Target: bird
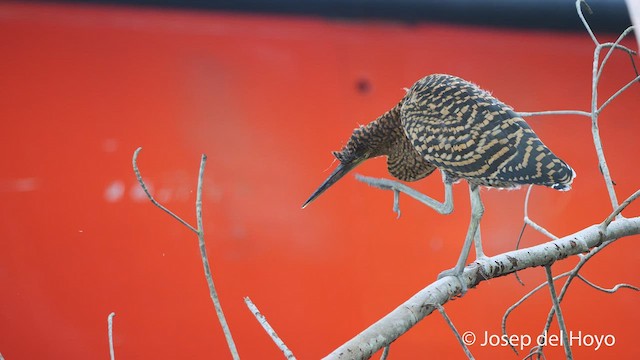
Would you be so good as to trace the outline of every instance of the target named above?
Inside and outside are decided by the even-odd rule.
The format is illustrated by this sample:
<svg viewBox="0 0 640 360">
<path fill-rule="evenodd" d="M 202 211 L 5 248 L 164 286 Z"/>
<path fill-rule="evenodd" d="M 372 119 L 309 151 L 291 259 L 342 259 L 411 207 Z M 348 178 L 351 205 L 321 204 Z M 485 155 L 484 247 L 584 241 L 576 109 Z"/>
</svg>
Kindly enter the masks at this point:
<svg viewBox="0 0 640 360">
<path fill-rule="evenodd" d="M 517 188 L 523 185 L 540 185 L 563 191 L 569 190 L 576 175 L 575 171 L 548 148 L 543 143 L 523 118 L 510 107 L 473 83 L 452 75 L 444 74 L 431 74 L 420 79 L 407 89 L 404 97 L 390 110 L 368 124 L 355 129 L 342 149 L 332 153 L 340 163 L 324 182 L 315 190 L 301 208 L 306 207 L 346 174 L 365 161 L 377 157 L 386 156 L 388 172 L 398 180 L 409 182 L 420 180 L 439 170 L 445 187 L 445 200 L 441 203 L 423 194 L 408 194 L 443 214 L 453 212 L 452 185 L 462 180 L 468 182 L 471 199 L 471 219 L 461 254 L 455 267 L 442 273 L 437 277 L 454 276 L 459 277 L 464 294 L 466 288 L 461 275 L 466 265 L 471 243 L 475 243 L 477 260 L 486 259 L 482 247 L 479 225 L 484 209 L 479 193 L 479 187 L 508 188 Z M 378 179 L 369 184 L 397 192 L 404 184 Z"/>
</svg>

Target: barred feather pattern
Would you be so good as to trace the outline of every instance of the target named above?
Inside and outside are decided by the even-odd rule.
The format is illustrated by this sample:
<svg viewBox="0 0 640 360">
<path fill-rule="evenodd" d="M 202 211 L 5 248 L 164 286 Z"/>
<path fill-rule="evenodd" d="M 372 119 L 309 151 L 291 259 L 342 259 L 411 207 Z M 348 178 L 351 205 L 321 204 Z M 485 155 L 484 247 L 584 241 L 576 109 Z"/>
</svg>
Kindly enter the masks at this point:
<svg viewBox="0 0 640 360">
<path fill-rule="evenodd" d="M 466 179 L 470 184 L 497 187 L 516 187 L 522 184 L 538 184 L 561 190 L 569 190 L 576 172 L 544 145 L 527 123 L 508 106 L 475 85 L 455 76 L 440 74 L 434 74 L 425 77 L 414 84 L 400 103 L 400 113 L 401 127 L 414 148 L 427 163 L 435 165 L 454 179 Z"/>
<path fill-rule="evenodd" d="M 345 146 L 339 151 L 332 153 L 342 164 L 387 155 L 387 163 L 389 172 L 395 177 L 403 181 L 414 181 L 422 179 L 433 172 L 437 167 L 424 159 L 421 154 L 417 152 L 402 129 L 401 122 L 399 118 L 401 103 L 369 124 L 356 128 Z"/>
</svg>

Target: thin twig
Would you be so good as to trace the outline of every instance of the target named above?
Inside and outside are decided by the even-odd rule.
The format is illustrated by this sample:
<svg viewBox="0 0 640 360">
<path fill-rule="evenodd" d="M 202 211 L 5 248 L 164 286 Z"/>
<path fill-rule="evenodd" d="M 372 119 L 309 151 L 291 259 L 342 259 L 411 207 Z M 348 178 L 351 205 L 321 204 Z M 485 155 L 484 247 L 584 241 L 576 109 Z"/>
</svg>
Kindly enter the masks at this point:
<svg viewBox="0 0 640 360">
<path fill-rule="evenodd" d="M 640 196 L 640 190 L 638 190 L 630 196 L 608 216 L 602 224 L 602 226 L 605 228 L 602 230 L 606 230 L 606 228 L 611 222 L 615 218 L 632 202 Z"/>
<path fill-rule="evenodd" d="M 549 282 L 544 282 L 536 287 L 526 294 L 519 300 L 508 308 L 502 318 L 501 327 L 503 336 L 508 336 L 506 328 L 507 320 L 510 314 L 525 301 L 530 298 L 530 297 L 541 289 L 547 286 Z M 565 273 L 558 275 L 554 277 L 554 281 L 558 279 L 569 275 L 571 272 L 565 272 Z M 519 354 L 514 346 L 510 344 L 513 351 L 517 354 Z"/>
<path fill-rule="evenodd" d="M 559 302 L 562 301 L 569 287 L 572 282 L 577 276 L 582 267 L 594 256 L 608 246 L 618 240 L 618 238 L 611 238 L 611 239 L 601 242 L 601 244 L 591 249 L 587 254 L 580 257 L 580 260 L 576 266 L 571 270 L 566 282 L 563 285 L 558 297 Z M 556 308 L 552 307 L 548 314 L 542 334 L 547 333 L 551 325 L 552 320 L 555 313 L 555 309 Z M 601 232 L 598 228 L 599 235 L 601 239 L 606 237 L 606 233 Z"/>
<path fill-rule="evenodd" d="M 604 67 L 610 57 L 615 50 L 620 48 L 618 47 L 621 41 L 632 31 L 633 31 L 633 26 L 629 26 L 628 28 L 624 30 L 615 42 L 610 45 L 609 50 L 602 61 L 596 77 L 599 81 L 600 78 L 604 69 Z M 601 47 L 603 46 L 601 45 L 597 45 Z"/>
<path fill-rule="evenodd" d="M 521 117 L 529 117 L 547 115 L 576 115 L 580 116 L 591 117 L 591 113 L 589 112 L 577 110 L 553 110 L 552 111 L 548 111 L 526 112 L 516 112 Z"/>
<path fill-rule="evenodd" d="M 581 5 L 583 4 L 590 14 L 592 14 L 592 11 L 588 4 L 583 0 L 576 0 L 576 3 L 575 3 L 578 15 L 594 43 L 597 45 L 599 44 L 590 26 L 586 20 L 582 11 L 582 9 Z"/>
<path fill-rule="evenodd" d="M 597 110 L 598 114 L 600 112 L 607 106 L 617 97 L 622 93 L 625 91 L 635 83 L 640 81 L 640 76 L 638 76 L 625 85 L 614 94 L 601 105 Z"/>
<path fill-rule="evenodd" d="M 292 360 L 296 359 L 292 352 L 290 350 L 280 338 L 275 331 L 270 325 L 266 319 L 266 318 L 258 309 L 249 297 L 245 297 L 244 300 L 247 306 L 252 313 L 260 324 L 271 338 L 276 345 L 283 353 L 287 359 Z"/>
<path fill-rule="evenodd" d="M 207 158 L 204 153 L 201 158 L 196 195 L 196 214 L 198 230 L 197 232 L 200 252 L 206 279 L 212 301 L 217 314 L 218 319 L 226 339 L 230 351 L 234 360 L 238 360 L 239 356 L 230 330 L 225 317 L 213 280 L 207 254 L 205 241 L 202 214 L 202 190 L 205 166 Z"/>
<path fill-rule="evenodd" d="M 618 38 L 614 43 L 607 43 L 601 44 L 597 41 L 584 17 L 582 13 L 580 4 L 585 2 L 580 0 L 576 0 L 576 5 L 578 13 L 596 45 L 593 58 L 592 75 L 592 95 L 591 104 L 592 134 L 595 148 L 599 164 L 611 202 L 613 210 L 618 207 L 617 195 L 614 189 L 609 169 L 604 154 L 598 126 L 598 116 L 600 112 L 614 100 L 614 99 L 640 79 L 640 76 L 636 76 L 636 78 L 624 86 L 602 104 L 602 106 L 598 107 L 598 86 L 601 75 L 608 60 L 615 49 L 620 49 L 630 54 L 635 54 L 635 52 L 619 44 L 622 39 L 634 29 L 631 27 L 627 28 Z M 610 48 L 602 62 L 600 64 L 600 53 L 603 48 Z M 632 58 L 632 62 L 635 71 L 635 64 Z"/>
<path fill-rule="evenodd" d="M 551 233 L 543 227 L 534 222 L 529 218 L 528 213 L 528 204 L 531 192 L 532 192 L 533 185 L 529 185 L 526 195 L 524 205 L 524 222 L 539 232 L 553 240 L 558 239 L 558 237 Z"/>
<path fill-rule="evenodd" d="M 610 48 L 614 47 L 615 49 L 623 51 L 628 54 L 634 56 L 632 55 L 637 55 L 637 52 L 622 45 L 617 44 L 610 42 L 605 42 L 607 43 L 602 43 L 598 45 L 599 47 L 604 48 Z"/>
<path fill-rule="evenodd" d="M 564 347 L 565 351 L 566 359 L 569 360 L 573 359 L 569 340 L 567 331 L 559 301 L 555 290 L 554 281 L 550 265 L 546 265 L 545 268 L 546 275 L 550 293 L 554 308 L 555 308 L 556 316 L 561 335 L 564 340 Z"/>
<path fill-rule="evenodd" d="M 239 356 L 233 339 L 225 317 L 215 288 L 207 255 L 204 234 L 202 215 L 202 192 L 204 173 L 207 157 L 203 154 L 201 159 L 199 171 L 196 198 L 196 220 L 198 228 L 194 228 L 172 212 L 156 201 L 150 193 L 142 177 L 137 165 L 137 156 L 142 149 L 140 146 L 134 153 L 132 162 L 135 174 L 146 195 L 153 204 L 170 215 L 175 219 L 188 228 L 196 233 L 198 237 L 199 248 L 203 265 L 204 271 L 210 294 L 217 316 L 226 339 L 229 350 L 234 360 L 239 360 Z"/>
<path fill-rule="evenodd" d="M 115 312 L 111 312 L 108 316 L 108 334 L 109 346 L 110 358 L 111 360 L 115 360 L 114 344 L 113 339 L 113 319 L 115 315 Z M 0 360 L 2 360 L 1 357 L 0 355 Z"/>
<path fill-rule="evenodd" d="M 577 277 L 581 280 L 586 284 L 595 289 L 609 294 L 617 292 L 620 288 L 626 288 L 637 291 L 640 291 L 640 288 L 637 287 L 629 284 L 623 283 L 616 284 L 615 286 L 609 289 L 599 286 L 593 283 L 582 276 L 581 274 L 577 274 Z"/>
<path fill-rule="evenodd" d="M 640 72 L 639 74 L 637 67 L 635 63 L 634 54 L 628 53 L 631 63 L 633 69 L 636 76 L 640 76 Z"/>
<path fill-rule="evenodd" d="M 543 349 L 539 346 L 534 346 L 523 360 L 533 359 L 534 356 L 537 355 L 537 360 L 542 360 L 546 359 L 545 354 L 544 356 Z"/>
<path fill-rule="evenodd" d="M 399 219 L 401 215 L 401 213 L 399 203 L 400 195 L 400 191 L 396 190 L 393 190 L 394 196 L 393 206 L 393 210 L 397 215 L 397 219 Z"/>
<path fill-rule="evenodd" d="M 602 47 L 597 45 L 594 51 L 592 70 L 592 84 L 591 107 L 592 136 L 600 169 L 605 181 L 605 183 L 613 209 L 615 209 L 618 205 L 618 201 L 612 182 L 610 173 L 604 154 L 598 126 L 598 83 L 598 73 L 600 68 L 599 63 L 599 54 Z"/>
<path fill-rule="evenodd" d="M 515 250 L 518 250 L 521 242 L 521 240 L 524 234 L 525 230 L 527 226 L 526 221 L 523 225 L 519 235 L 516 243 Z M 520 277 L 518 272 L 516 271 L 514 274 L 517 281 L 523 286 L 525 286 L 525 284 Z"/>
<path fill-rule="evenodd" d="M 390 350 L 390 345 L 386 345 L 388 346 L 384 347 L 383 352 L 380 358 L 380 360 L 386 360 L 389 354 Z"/>
<path fill-rule="evenodd" d="M 467 345 L 463 340 L 461 336 L 455 327 L 453 323 L 447 315 L 443 306 L 437 303 L 436 302 L 435 306 L 443 317 L 453 332 L 461 346 L 462 346 L 464 352 L 468 359 L 473 360 L 474 358 L 467 346 Z"/>
<path fill-rule="evenodd" d="M 137 159 L 142 147 L 138 147 L 134 152 L 132 161 L 133 169 L 137 179 L 143 190 L 151 202 L 156 206 L 171 216 L 192 231 L 198 233 L 197 229 L 196 229 L 178 216 L 163 206 L 163 205 L 156 201 L 149 191 L 147 186 L 143 180 L 137 164 Z"/>
</svg>

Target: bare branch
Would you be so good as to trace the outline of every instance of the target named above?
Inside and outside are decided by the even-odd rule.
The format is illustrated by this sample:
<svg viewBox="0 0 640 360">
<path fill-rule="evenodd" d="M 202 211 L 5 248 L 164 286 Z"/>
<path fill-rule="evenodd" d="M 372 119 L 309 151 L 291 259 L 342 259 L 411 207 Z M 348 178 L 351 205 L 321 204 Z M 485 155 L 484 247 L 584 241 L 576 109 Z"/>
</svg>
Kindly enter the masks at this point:
<svg viewBox="0 0 640 360">
<path fill-rule="evenodd" d="M 586 284 L 595 289 L 606 293 L 613 293 L 617 292 L 620 288 L 626 288 L 637 291 L 640 291 L 640 288 L 639 288 L 635 286 L 623 283 L 617 284 L 612 288 L 609 289 L 601 287 L 591 282 L 585 278 L 580 274 L 577 274 L 577 277 L 581 280 Z"/>
<path fill-rule="evenodd" d="M 473 360 L 474 358 L 469 349 L 467 345 L 463 340 L 461 336 L 448 316 L 445 311 L 444 307 L 443 307 L 439 304 L 435 304 L 436 307 L 443 317 L 453 332 L 464 351 L 468 359 Z"/>
<path fill-rule="evenodd" d="M 618 202 L 616 193 L 613 187 L 613 184 L 608 166 L 605 157 L 599 132 L 598 121 L 598 115 L 599 115 L 597 106 L 598 98 L 598 80 L 597 76 L 599 69 L 599 52 L 602 47 L 598 46 L 594 51 L 594 55 L 592 73 L 592 93 L 591 102 L 592 124 L 592 136 L 597 156 L 600 169 L 605 181 L 605 183 L 613 209 L 618 208 Z"/>
<path fill-rule="evenodd" d="M 401 215 L 400 206 L 399 208 L 400 191 L 398 190 L 393 190 L 394 196 L 393 211 L 397 214 L 397 218 L 399 219 Z"/>
<path fill-rule="evenodd" d="M 137 179 L 143 190 L 151 202 L 156 206 L 171 216 L 192 231 L 198 234 L 198 231 L 192 226 L 158 202 L 154 198 L 149 191 L 142 177 L 137 164 L 137 159 L 142 147 L 138 147 L 134 152 L 132 161 L 133 169 Z"/>
<path fill-rule="evenodd" d="M 594 256 L 608 246 L 616 241 L 620 237 L 614 238 L 607 238 L 604 232 L 601 231 L 601 227 L 600 225 L 596 227 L 597 229 L 598 235 L 601 240 L 601 244 L 593 248 L 585 255 L 580 256 L 580 260 L 576 266 L 571 270 L 568 278 L 561 290 L 558 299 L 561 302 L 574 278 L 575 278 L 580 274 L 578 274 L 582 267 Z M 553 316 L 555 313 L 555 308 L 552 307 L 547 317 L 542 334 L 547 333 L 550 327 Z"/>
<path fill-rule="evenodd" d="M 560 329 L 561 335 L 564 340 L 564 346 L 566 358 L 569 360 L 573 359 L 569 340 L 567 331 L 562 312 L 555 288 L 554 281 L 551 269 L 551 265 L 545 265 L 545 270 L 549 289 L 558 324 Z"/>
<path fill-rule="evenodd" d="M 517 239 L 515 248 L 516 250 L 519 249 L 522 237 L 523 237 L 525 230 L 527 226 L 526 221 L 523 225 L 521 230 Z M 517 281 L 523 286 L 526 286 L 520 277 L 518 272 L 516 271 L 514 274 Z"/>
<path fill-rule="evenodd" d="M 134 153 L 132 162 L 134 171 L 139 182 L 150 201 L 185 226 L 197 234 L 198 238 L 199 247 L 205 275 L 209 290 L 209 293 L 215 308 L 217 316 L 226 339 L 228 347 L 234 360 L 239 360 L 239 356 L 219 300 L 212 277 L 206 249 L 202 216 L 202 192 L 204 173 L 207 157 L 203 154 L 201 159 L 199 171 L 196 198 L 196 218 L 198 229 L 194 228 L 172 212 L 157 202 L 150 193 L 142 177 L 137 165 L 137 156 L 142 149 L 140 146 Z"/>
<path fill-rule="evenodd" d="M 525 198 L 524 207 L 524 222 L 539 232 L 551 239 L 558 239 L 558 237 L 551 233 L 543 227 L 534 222 L 529 218 L 528 213 L 528 204 L 531 192 L 532 192 L 533 185 L 529 185 Z"/>
<path fill-rule="evenodd" d="M 603 231 L 607 229 L 605 228 L 610 224 L 612 220 L 618 216 L 628 205 L 640 196 L 640 190 L 637 190 L 636 192 L 629 197 L 608 216 L 602 224 L 603 228 L 604 228 Z"/>
<path fill-rule="evenodd" d="M 640 76 L 636 76 L 636 78 L 624 86 L 608 99 L 598 108 L 598 85 L 601 75 L 608 60 L 615 49 L 621 49 L 631 55 L 636 53 L 635 52 L 619 44 L 625 36 L 629 34 L 633 29 L 633 27 L 627 28 L 618 38 L 614 43 L 609 43 L 599 44 L 595 39 L 582 14 L 580 4 L 582 0 L 577 0 L 576 5 L 580 16 L 596 45 L 593 58 L 592 79 L 592 97 L 591 101 L 592 133 L 595 148 L 600 168 L 603 176 L 613 209 L 618 208 L 618 202 L 616 193 L 614 189 L 609 169 L 605 158 L 598 126 L 598 114 L 617 97 L 640 79 Z M 600 51 L 605 48 L 610 48 L 601 63 L 600 62 Z M 632 63 L 636 72 L 635 63 L 632 57 Z"/>
<path fill-rule="evenodd" d="M 384 348 L 383 352 L 380 358 L 380 360 L 386 360 L 389 354 L 390 350 L 390 345 L 389 345 L 385 347 Z"/>
<path fill-rule="evenodd" d="M 537 354 L 537 360 L 542 360 L 546 359 L 545 354 L 544 356 L 543 349 L 539 346 L 534 346 L 523 360 L 533 359 Z"/>
<path fill-rule="evenodd" d="M 115 360 L 114 346 L 113 337 L 113 319 L 115 315 L 115 312 L 111 312 L 108 316 L 108 334 L 109 344 L 110 358 L 111 360 Z"/>
<path fill-rule="evenodd" d="M 230 330 L 225 317 L 213 280 L 206 249 L 202 216 L 202 190 L 205 166 L 207 158 L 203 153 L 201 158 L 196 195 L 196 213 L 198 229 L 197 233 L 198 237 L 199 248 L 210 296 L 214 305 L 217 315 L 220 324 L 226 339 L 228 347 L 234 360 L 239 360 L 239 356 Z"/>
<path fill-rule="evenodd" d="M 514 304 L 508 308 L 503 316 L 501 324 L 502 334 L 505 336 L 507 336 L 506 324 L 509 316 L 512 312 L 524 302 L 541 289 L 547 286 L 549 282 L 544 282 L 533 289 Z M 569 275 L 571 272 L 565 272 L 565 273 L 558 275 L 553 278 L 554 281 L 558 279 Z M 514 346 L 510 344 L 510 346 L 515 353 L 518 354 L 518 352 Z"/>
<path fill-rule="evenodd" d="M 640 81 L 640 76 L 635 77 L 635 78 L 625 85 L 603 103 L 597 111 L 598 113 L 600 112 L 607 106 L 617 97 L 625 91 L 635 83 Z"/>
<path fill-rule="evenodd" d="M 575 110 L 554 110 L 550 111 L 527 112 L 516 112 L 521 117 L 529 117 L 547 115 L 574 115 L 583 116 L 591 118 L 591 114 L 590 112 Z"/>
<path fill-rule="evenodd" d="M 610 225 L 606 234 L 600 233 L 598 225 L 593 225 L 575 233 L 550 242 L 498 255 L 480 263 L 473 263 L 465 268 L 462 277 L 466 282 L 468 288 L 474 287 L 481 282 L 493 278 L 506 275 L 518 270 L 538 266 L 543 266 L 555 261 L 574 255 L 580 254 L 602 243 L 601 248 L 615 239 L 640 233 L 640 217 L 615 219 Z M 435 304 L 442 305 L 462 292 L 459 280 L 454 277 L 445 277 L 427 286 L 381 319 L 341 346 L 328 355 L 324 359 L 366 359 L 371 357 L 375 352 L 388 345 L 425 317 L 432 313 L 436 308 Z"/>
<path fill-rule="evenodd" d="M 633 26 L 630 26 L 626 29 L 625 29 L 614 43 L 608 43 L 604 44 L 609 48 L 609 50 L 602 61 L 596 77 L 597 81 L 599 81 L 605 66 L 613 52 L 617 49 L 620 49 L 619 44 L 632 30 L 633 32 Z M 624 48 L 630 55 L 634 52 L 632 50 Z M 599 47 L 603 47 L 603 45 L 598 45 Z"/>
<path fill-rule="evenodd" d="M 597 45 L 602 48 L 609 48 L 614 47 L 615 49 L 623 51 L 632 56 L 637 54 L 637 52 L 622 45 L 616 44 L 611 42 L 608 42 L 604 43 Z"/>
<path fill-rule="evenodd" d="M 586 8 L 590 15 L 591 13 L 592 15 L 592 11 L 588 4 L 583 0 L 576 0 L 575 4 L 578 15 L 594 43 L 596 44 L 594 45 L 599 45 L 599 43 L 596 38 L 590 26 L 586 20 L 582 11 L 582 4 Z"/>
<path fill-rule="evenodd" d="M 288 348 L 285 344 L 279 337 L 275 331 L 270 325 L 266 319 L 266 318 L 258 309 L 249 297 L 245 297 L 244 300 L 247 306 L 252 313 L 260 324 L 271 338 L 276 345 L 283 353 L 287 359 L 292 360 L 296 359 L 292 352 Z"/>
</svg>

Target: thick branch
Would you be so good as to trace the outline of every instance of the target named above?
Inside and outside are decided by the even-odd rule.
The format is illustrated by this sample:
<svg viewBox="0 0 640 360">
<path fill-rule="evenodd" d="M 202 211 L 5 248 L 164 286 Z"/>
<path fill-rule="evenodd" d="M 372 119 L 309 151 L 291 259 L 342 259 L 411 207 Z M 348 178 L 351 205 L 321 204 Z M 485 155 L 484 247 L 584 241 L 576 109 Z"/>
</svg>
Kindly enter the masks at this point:
<svg viewBox="0 0 640 360">
<path fill-rule="evenodd" d="M 485 263 L 473 263 L 466 267 L 462 276 L 469 288 L 491 278 L 503 276 L 522 269 L 547 265 L 569 256 L 583 253 L 605 241 L 632 235 L 640 234 L 640 216 L 628 219 L 622 218 L 614 221 L 610 224 L 605 235 L 599 229 L 599 225 L 595 225 L 559 239 L 535 246 L 505 253 L 492 257 Z M 425 317 L 437 309 L 435 304 L 443 304 L 460 293 L 461 289 L 458 279 L 451 277 L 446 277 L 436 281 L 420 291 L 404 303 L 362 332 L 329 354 L 325 359 L 368 359 L 377 351 L 391 343 Z"/>
</svg>

